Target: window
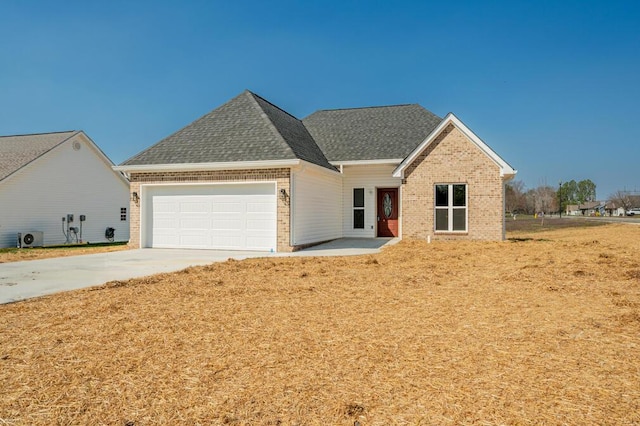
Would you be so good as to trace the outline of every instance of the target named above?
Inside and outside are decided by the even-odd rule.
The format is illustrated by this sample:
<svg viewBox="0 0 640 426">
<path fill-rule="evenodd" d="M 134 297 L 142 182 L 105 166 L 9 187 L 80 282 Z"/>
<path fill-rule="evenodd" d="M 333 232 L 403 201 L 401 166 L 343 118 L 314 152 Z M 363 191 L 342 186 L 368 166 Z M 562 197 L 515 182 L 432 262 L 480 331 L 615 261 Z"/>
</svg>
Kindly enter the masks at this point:
<svg viewBox="0 0 640 426">
<path fill-rule="evenodd" d="M 353 188 L 353 229 L 364 229 L 364 188 Z"/>
<path fill-rule="evenodd" d="M 126 221 L 127 219 L 127 209 L 128 208 L 124 207 L 120 209 L 120 220 L 122 221 Z"/>
<path fill-rule="evenodd" d="M 464 184 L 439 184 L 435 186 L 435 230 L 443 232 L 467 232 L 467 200 L 466 193 L 467 186 Z"/>
</svg>

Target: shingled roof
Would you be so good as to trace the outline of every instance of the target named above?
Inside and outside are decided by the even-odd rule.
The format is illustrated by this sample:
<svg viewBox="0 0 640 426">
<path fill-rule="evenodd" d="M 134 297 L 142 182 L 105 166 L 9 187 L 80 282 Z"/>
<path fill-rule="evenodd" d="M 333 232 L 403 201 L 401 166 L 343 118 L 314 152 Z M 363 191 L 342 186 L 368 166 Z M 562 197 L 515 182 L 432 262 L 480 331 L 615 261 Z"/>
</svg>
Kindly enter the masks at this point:
<svg viewBox="0 0 640 426">
<path fill-rule="evenodd" d="M 403 159 L 427 137 L 438 125 L 443 120 L 417 104 L 317 111 L 302 120 L 308 130 L 329 161 L 335 162 L 348 161 L 393 159 Z"/>
<path fill-rule="evenodd" d="M 24 135 L 6 136 L 0 137 L 0 181 L 1 181 L 40 157 L 78 133 L 80 131 L 66 131 L 62 132 Z"/>
<path fill-rule="evenodd" d="M 238 96 L 121 164 L 123 165 L 177 164 L 283 160 L 301 159 L 334 170 L 335 169 L 327 160 L 301 121 L 257 95 L 249 91 L 245 91 Z"/>
</svg>

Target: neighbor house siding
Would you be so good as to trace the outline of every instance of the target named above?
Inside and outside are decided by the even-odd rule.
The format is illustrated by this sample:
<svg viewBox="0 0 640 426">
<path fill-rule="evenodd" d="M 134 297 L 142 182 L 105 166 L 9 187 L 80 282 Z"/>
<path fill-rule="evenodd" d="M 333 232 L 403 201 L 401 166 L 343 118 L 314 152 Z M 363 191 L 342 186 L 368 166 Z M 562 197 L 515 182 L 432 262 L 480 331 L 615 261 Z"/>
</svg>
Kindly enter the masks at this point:
<svg viewBox="0 0 640 426">
<path fill-rule="evenodd" d="M 145 185 L 192 183 L 256 182 L 266 181 L 271 182 L 276 182 L 276 193 L 279 193 L 281 189 L 285 189 L 287 193 L 291 193 L 289 168 L 275 169 L 229 170 L 206 171 L 131 173 L 130 178 L 130 189 L 132 193 L 136 192 L 142 197 Z M 278 196 L 277 207 L 277 250 L 281 252 L 293 251 L 290 242 L 290 208 L 289 203 L 282 200 Z M 131 201 L 131 231 L 130 246 L 134 248 L 141 248 L 141 203 L 135 203 Z"/>
<path fill-rule="evenodd" d="M 504 236 L 504 184 L 498 165 L 494 162 L 453 125 L 449 125 L 406 169 L 404 182 L 402 186 L 403 208 L 403 237 L 410 238 L 461 239 L 488 240 L 502 240 Z M 457 183 L 467 184 L 468 231 L 464 233 L 434 233 L 434 185 Z"/>
<path fill-rule="evenodd" d="M 314 167 L 303 167 L 302 170 L 293 172 L 291 181 L 292 235 L 292 244 L 296 246 L 331 240 L 342 237 L 342 179 L 339 174 Z"/>
<path fill-rule="evenodd" d="M 392 177 L 392 173 L 397 165 L 352 165 L 343 167 L 343 191 L 342 195 L 343 211 L 343 233 L 344 237 L 360 237 L 369 238 L 376 237 L 377 228 L 376 193 L 376 188 L 391 188 L 400 187 L 401 183 L 401 179 Z M 353 229 L 353 188 L 364 188 L 365 204 L 365 220 L 364 229 Z M 400 199 L 400 193 L 398 202 L 402 205 Z"/>
<path fill-rule="evenodd" d="M 17 232 L 36 231 L 44 232 L 44 245 L 53 245 L 66 243 L 66 239 L 62 232 L 62 218 L 69 214 L 75 215 L 72 226 L 80 227 L 79 215 L 85 215 L 87 220 L 82 223 L 82 241 L 87 242 L 106 242 L 105 231 L 108 226 L 116 229 L 115 241 L 127 241 L 129 237 L 129 195 L 127 181 L 111 170 L 111 165 L 104 161 L 91 143 L 77 135 L 0 182 L 0 247 L 16 247 Z M 122 207 L 127 208 L 127 220 L 121 222 L 120 211 Z M 73 150 L 73 141 L 80 142 L 80 150 Z"/>
</svg>

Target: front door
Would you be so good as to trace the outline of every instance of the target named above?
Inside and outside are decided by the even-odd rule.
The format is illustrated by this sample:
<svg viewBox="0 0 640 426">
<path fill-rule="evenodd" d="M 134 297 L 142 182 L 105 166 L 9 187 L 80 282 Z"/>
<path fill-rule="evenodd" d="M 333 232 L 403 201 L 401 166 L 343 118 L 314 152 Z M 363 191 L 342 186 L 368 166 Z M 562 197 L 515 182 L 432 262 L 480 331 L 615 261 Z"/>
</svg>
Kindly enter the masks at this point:
<svg viewBox="0 0 640 426">
<path fill-rule="evenodd" d="M 377 191 L 377 237 L 398 237 L 398 188 L 379 188 Z"/>
</svg>

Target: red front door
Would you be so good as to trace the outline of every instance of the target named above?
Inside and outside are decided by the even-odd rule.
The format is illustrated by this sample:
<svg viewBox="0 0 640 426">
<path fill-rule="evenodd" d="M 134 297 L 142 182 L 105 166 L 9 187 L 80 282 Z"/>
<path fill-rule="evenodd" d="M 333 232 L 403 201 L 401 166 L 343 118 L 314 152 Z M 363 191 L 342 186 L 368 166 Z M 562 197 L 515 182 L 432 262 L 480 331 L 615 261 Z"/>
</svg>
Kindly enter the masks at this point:
<svg viewBox="0 0 640 426">
<path fill-rule="evenodd" d="M 377 191 L 377 236 L 382 237 L 398 237 L 398 188 L 379 188 Z"/>
</svg>

